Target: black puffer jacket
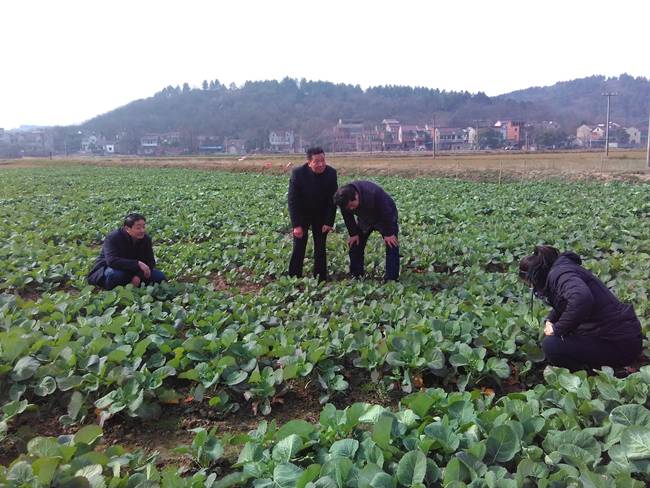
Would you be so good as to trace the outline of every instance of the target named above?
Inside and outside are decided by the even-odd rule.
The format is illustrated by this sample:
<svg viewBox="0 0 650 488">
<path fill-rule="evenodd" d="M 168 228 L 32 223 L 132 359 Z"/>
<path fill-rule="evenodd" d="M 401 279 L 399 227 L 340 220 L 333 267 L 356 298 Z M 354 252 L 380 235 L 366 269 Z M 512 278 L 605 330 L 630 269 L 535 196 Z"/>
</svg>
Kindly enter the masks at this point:
<svg viewBox="0 0 650 488">
<path fill-rule="evenodd" d="M 106 267 L 110 267 L 116 269 L 130 272 L 144 280 L 144 275 L 138 265 L 138 261 L 141 261 L 148 265 L 150 269 L 154 270 L 156 263 L 152 245 L 152 241 L 148 234 L 145 234 L 144 238 L 139 240 L 135 240 L 129 236 L 122 226 L 110 233 L 105 239 L 100 253 L 87 277 L 88 284 L 99 285 L 103 277 Z"/>
<path fill-rule="evenodd" d="M 336 207 L 333 201 L 333 196 L 338 187 L 336 170 L 328 165 L 322 174 L 315 174 L 306 163 L 292 170 L 288 192 L 288 206 L 292 227 L 304 226 L 315 223 L 333 226 L 336 213 Z"/>
<path fill-rule="evenodd" d="M 359 196 L 359 205 L 356 209 L 351 211 L 343 208 L 340 209 L 350 236 L 354 236 L 362 232 L 366 233 L 375 228 L 385 237 L 398 234 L 398 213 L 396 205 L 391 196 L 387 193 L 378 185 L 369 181 L 354 181 L 350 183 L 355 189 Z M 357 219 L 353 218 L 356 214 Z"/>
<path fill-rule="evenodd" d="M 621 303 L 605 284 L 590 272 L 581 266 L 581 258 L 573 252 L 567 252 L 560 255 L 551 268 L 547 278 L 544 294 L 553 309 L 547 319 L 552 322 L 555 335 L 563 336 L 571 334 L 596 337 L 609 340 L 616 340 L 637 338 L 641 336 L 641 327 L 632 305 Z"/>
</svg>

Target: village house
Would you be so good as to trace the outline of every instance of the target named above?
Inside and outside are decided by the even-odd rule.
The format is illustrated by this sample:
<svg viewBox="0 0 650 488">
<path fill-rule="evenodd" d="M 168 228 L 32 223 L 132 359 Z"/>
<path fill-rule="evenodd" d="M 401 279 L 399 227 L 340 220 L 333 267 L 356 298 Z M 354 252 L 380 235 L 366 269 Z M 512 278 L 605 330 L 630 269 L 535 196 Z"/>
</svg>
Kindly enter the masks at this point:
<svg viewBox="0 0 650 488">
<path fill-rule="evenodd" d="M 398 138 L 402 150 L 425 150 L 427 142 L 430 142 L 430 133 L 427 128 L 415 125 L 399 125 Z"/>
<path fill-rule="evenodd" d="M 15 143 L 15 139 L 12 133 L 1 128 L 0 129 L 0 157 L 16 157 L 19 155 L 19 151 Z"/>
<path fill-rule="evenodd" d="M 619 124 L 615 122 L 610 122 L 610 147 L 633 146 L 637 146 L 641 144 L 642 136 L 641 131 L 635 127 L 630 127 L 624 128 Z M 606 135 L 605 124 L 601 123 L 594 126 L 590 126 L 586 124 L 580 125 L 576 130 L 576 142 L 578 146 L 591 148 L 592 147 L 603 147 Z M 621 130 L 628 134 L 627 140 L 617 140 L 620 134 Z"/>
<path fill-rule="evenodd" d="M 364 132 L 364 126 L 363 121 L 357 120 L 351 120 L 339 119 L 337 123 L 332 130 L 330 147 L 333 152 L 353 152 L 359 150 L 359 141 L 363 138 Z"/>
<path fill-rule="evenodd" d="M 597 126 L 591 129 L 591 140 L 592 144 L 595 142 L 601 142 L 605 140 L 605 124 L 598 124 Z"/>
<path fill-rule="evenodd" d="M 271 151 L 284 152 L 294 152 L 295 150 L 294 142 L 295 142 L 294 134 L 293 130 L 283 129 L 278 129 L 270 131 L 269 136 L 269 142 Z"/>
<path fill-rule="evenodd" d="M 26 156 L 45 156 L 53 152 L 54 144 L 54 138 L 51 130 L 41 129 L 35 129 L 37 130 L 18 131 L 14 132 L 14 138 L 15 144 L 19 146 L 22 154 Z"/>
<path fill-rule="evenodd" d="M 384 131 L 389 132 L 395 133 L 399 132 L 400 125 L 401 125 L 399 120 L 395 119 L 383 119 L 381 123 L 383 127 Z"/>
<path fill-rule="evenodd" d="M 472 128 L 462 129 L 464 128 L 451 128 L 442 127 L 438 128 L 435 128 L 435 142 L 437 150 L 463 151 L 472 149 L 475 142 L 476 131 Z"/>
<path fill-rule="evenodd" d="M 504 142 L 519 145 L 522 139 L 522 129 L 525 123 L 521 121 L 505 120 L 499 120 L 494 123 L 494 128 L 499 131 Z"/>
<path fill-rule="evenodd" d="M 87 135 L 82 138 L 79 152 L 83 154 L 106 155 L 110 155 L 119 153 L 119 145 L 117 140 L 108 140 L 102 136 L 98 136 L 94 135 Z"/>
<path fill-rule="evenodd" d="M 157 134 L 146 134 L 140 138 L 140 145 L 138 149 L 138 154 L 145 155 L 155 155 L 159 153 L 160 140 L 160 136 Z"/>
<path fill-rule="evenodd" d="M 401 143 L 399 139 L 399 132 L 401 124 L 400 124 L 399 120 L 393 119 L 384 119 L 381 123 L 382 127 L 379 131 L 381 135 L 382 145 L 383 150 L 388 151 L 401 149 Z"/>
<path fill-rule="evenodd" d="M 108 155 L 110 155 L 119 153 L 119 149 L 118 151 L 119 146 L 117 142 L 115 141 L 104 141 L 102 145 L 102 150 L 103 154 Z"/>
<path fill-rule="evenodd" d="M 220 138 L 216 136 L 202 135 L 195 136 L 195 140 L 197 147 L 196 149 L 199 154 L 211 154 L 220 153 L 224 152 L 224 146 L 222 143 Z"/>
<path fill-rule="evenodd" d="M 363 152 L 379 152 L 383 150 L 383 143 L 380 132 L 375 127 L 373 130 L 369 130 L 365 131 L 362 135 L 357 138 L 357 150 Z"/>
<path fill-rule="evenodd" d="M 224 144 L 225 152 L 229 154 L 245 154 L 246 150 L 245 140 L 241 139 L 233 138 L 225 138 Z"/>
<path fill-rule="evenodd" d="M 166 155 L 178 155 L 188 151 L 190 149 L 183 144 L 183 139 L 180 132 L 171 132 L 167 133 L 150 133 L 146 134 L 140 138 L 140 145 L 138 149 L 138 154 L 143 155 L 157 156 Z"/>
<path fill-rule="evenodd" d="M 592 139 L 591 138 L 593 128 L 586 124 L 582 124 L 577 128 L 576 133 L 576 141 L 579 146 L 585 147 L 589 147 Z"/>
</svg>

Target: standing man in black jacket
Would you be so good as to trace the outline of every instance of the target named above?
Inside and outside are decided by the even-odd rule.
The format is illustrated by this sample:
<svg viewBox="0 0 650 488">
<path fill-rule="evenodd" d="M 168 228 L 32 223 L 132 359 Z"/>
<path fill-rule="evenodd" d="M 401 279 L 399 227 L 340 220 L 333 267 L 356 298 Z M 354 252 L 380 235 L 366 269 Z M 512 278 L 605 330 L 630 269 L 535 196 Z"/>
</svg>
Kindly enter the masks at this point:
<svg viewBox="0 0 650 488">
<path fill-rule="evenodd" d="M 399 272 L 398 212 L 394 200 L 378 185 L 369 181 L 355 181 L 340 188 L 334 196 L 335 203 L 339 206 L 350 236 L 348 240 L 350 264 L 350 273 L 355 277 L 361 277 L 364 273 L 364 263 L 365 249 L 369 235 L 374 230 L 380 231 L 385 244 L 385 281 L 398 280 Z"/>
<path fill-rule="evenodd" d="M 289 276 L 302 277 L 303 265 L 307 242 L 307 231 L 311 228 L 314 244 L 314 275 L 321 281 L 327 280 L 326 240 L 327 234 L 332 231 L 336 210 L 332 198 L 338 187 L 336 170 L 326 163 L 324 151 L 319 146 L 307 150 L 307 162 L 303 165 L 294 169 L 291 174 L 288 193 L 288 203 L 289 213 L 293 230 L 293 249 L 289 266 Z"/>
<path fill-rule="evenodd" d="M 130 283 L 137 287 L 142 283 L 158 283 L 166 280 L 165 274 L 155 268 L 156 262 L 154 256 L 151 238 L 146 232 L 146 218 L 138 213 L 132 213 L 127 215 L 122 226 L 109 234 L 104 241 L 101 252 L 87 278 L 89 283 L 109 290 L 119 285 L 123 286 Z"/>
</svg>

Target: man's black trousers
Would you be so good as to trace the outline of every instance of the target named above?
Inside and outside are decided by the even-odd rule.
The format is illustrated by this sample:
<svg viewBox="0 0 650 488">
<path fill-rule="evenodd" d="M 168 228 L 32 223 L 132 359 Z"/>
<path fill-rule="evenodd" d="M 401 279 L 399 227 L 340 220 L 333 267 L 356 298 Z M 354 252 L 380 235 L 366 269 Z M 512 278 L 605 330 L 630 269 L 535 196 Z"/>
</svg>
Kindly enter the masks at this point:
<svg viewBox="0 0 650 488">
<path fill-rule="evenodd" d="M 325 281 L 327 277 L 326 246 L 326 240 L 327 234 L 322 234 L 322 229 L 323 223 L 314 222 L 302 226 L 303 230 L 303 237 L 299 239 L 295 237 L 293 239 L 293 249 L 289 266 L 289 276 L 302 277 L 303 273 L 303 265 L 307 244 L 309 230 L 311 227 L 314 244 L 314 276 L 321 281 Z"/>
</svg>

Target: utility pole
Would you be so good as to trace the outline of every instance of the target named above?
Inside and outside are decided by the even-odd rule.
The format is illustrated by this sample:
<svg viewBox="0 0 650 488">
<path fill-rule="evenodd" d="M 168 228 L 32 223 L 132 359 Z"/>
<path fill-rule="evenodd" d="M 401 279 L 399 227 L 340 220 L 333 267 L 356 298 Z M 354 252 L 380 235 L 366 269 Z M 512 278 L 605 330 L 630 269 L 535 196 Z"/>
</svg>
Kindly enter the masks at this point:
<svg viewBox="0 0 650 488">
<path fill-rule="evenodd" d="M 432 140 L 432 156 L 434 160 L 436 156 L 436 125 L 435 114 L 433 115 Z"/>
<path fill-rule="evenodd" d="M 605 155 L 608 156 L 609 150 L 609 130 L 610 108 L 610 100 L 612 96 L 617 96 L 618 94 L 614 92 L 606 92 L 601 95 L 607 97 L 607 107 L 606 124 L 605 147 Z"/>
<path fill-rule="evenodd" d="M 475 146 L 475 150 L 479 150 L 480 148 L 480 124 L 481 120 L 479 119 L 473 119 L 476 124 L 475 140 L 474 142 Z"/>
<path fill-rule="evenodd" d="M 647 154 L 646 158 L 647 168 L 650 169 L 650 115 L 649 117 L 648 131 L 647 138 Z"/>
</svg>

